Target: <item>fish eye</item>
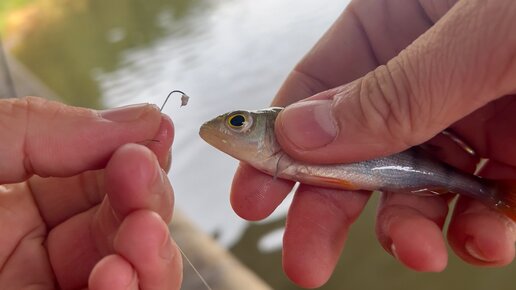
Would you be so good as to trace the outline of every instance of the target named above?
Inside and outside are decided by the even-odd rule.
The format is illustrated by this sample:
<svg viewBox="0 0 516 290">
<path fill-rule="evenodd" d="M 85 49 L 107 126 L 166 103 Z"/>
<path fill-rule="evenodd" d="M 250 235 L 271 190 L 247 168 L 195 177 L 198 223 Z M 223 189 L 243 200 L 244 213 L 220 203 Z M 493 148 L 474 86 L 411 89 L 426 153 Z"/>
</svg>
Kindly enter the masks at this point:
<svg viewBox="0 0 516 290">
<path fill-rule="evenodd" d="M 245 116 L 241 114 L 236 114 L 229 117 L 227 123 L 228 121 L 229 126 L 236 129 L 236 128 L 240 128 L 244 126 L 247 122 L 247 120 Z"/>
</svg>

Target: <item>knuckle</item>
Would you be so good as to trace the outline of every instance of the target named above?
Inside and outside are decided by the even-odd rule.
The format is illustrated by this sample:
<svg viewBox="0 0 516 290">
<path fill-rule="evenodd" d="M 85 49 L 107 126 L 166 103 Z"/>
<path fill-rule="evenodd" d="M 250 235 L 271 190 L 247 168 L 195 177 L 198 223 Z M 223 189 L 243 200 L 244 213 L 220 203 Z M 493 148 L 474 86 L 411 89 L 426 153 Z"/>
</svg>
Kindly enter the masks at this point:
<svg viewBox="0 0 516 290">
<path fill-rule="evenodd" d="M 28 138 L 30 123 L 30 108 L 32 103 L 39 101 L 38 98 L 32 97 L 23 97 L 25 98 L 9 99 L 2 102 L 6 102 L 0 106 L 0 131 L 3 137 L 10 139 L 9 147 L 4 149 L 4 157 L 8 160 L 11 176 L 6 176 L 7 179 L 17 180 L 21 177 L 29 177 L 33 172 L 33 168 L 29 152 Z"/>
<path fill-rule="evenodd" d="M 424 98 L 419 97 L 415 98 L 414 88 L 415 78 L 407 73 L 406 68 L 395 61 L 392 61 L 387 64 L 379 67 L 365 76 L 360 84 L 359 103 L 362 113 L 363 121 L 374 133 L 382 135 L 394 143 L 406 147 L 412 146 L 420 142 L 417 134 L 423 123 L 427 106 L 423 102 Z"/>
<path fill-rule="evenodd" d="M 30 111 L 40 107 L 44 107 L 48 100 L 43 99 L 43 98 L 32 96 L 25 96 L 14 101 L 17 106 L 24 109 L 25 110 Z"/>
</svg>

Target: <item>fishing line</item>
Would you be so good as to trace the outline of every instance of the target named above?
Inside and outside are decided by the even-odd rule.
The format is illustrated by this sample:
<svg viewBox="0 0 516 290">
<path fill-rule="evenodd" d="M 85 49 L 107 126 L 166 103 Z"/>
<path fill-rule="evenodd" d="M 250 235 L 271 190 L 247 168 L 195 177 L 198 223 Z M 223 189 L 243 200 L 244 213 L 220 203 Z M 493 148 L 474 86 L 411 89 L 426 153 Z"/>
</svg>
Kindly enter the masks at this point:
<svg viewBox="0 0 516 290">
<path fill-rule="evenodd" d="M 185 259 L 192 268 L 199 278 L 206 288 L 210 290 L 213 290 L 208 284 L 206 280 L 204 279 L 200 273 L 189 259 L 183 251 L 178 244 L 178 248 L 181 253 Z"/>
<path fill-rule="evenodd" d="M 193 264 L 178 244 L 177 246 L 182 255 L 190 266 L 194 271 L 200 280 L 208 290 L 213 290 L 201 274 Z M 160 109 L 161 112 L 168 101 L 171 95 L 175 93 L 180 93 L 181 95 L 181 105 L 180 107 L 186 106 L 188 104 L 189 96 L 182 91 L 178 90 L 172 90 L 168 95 L 165 100 Z"/>
</svg>

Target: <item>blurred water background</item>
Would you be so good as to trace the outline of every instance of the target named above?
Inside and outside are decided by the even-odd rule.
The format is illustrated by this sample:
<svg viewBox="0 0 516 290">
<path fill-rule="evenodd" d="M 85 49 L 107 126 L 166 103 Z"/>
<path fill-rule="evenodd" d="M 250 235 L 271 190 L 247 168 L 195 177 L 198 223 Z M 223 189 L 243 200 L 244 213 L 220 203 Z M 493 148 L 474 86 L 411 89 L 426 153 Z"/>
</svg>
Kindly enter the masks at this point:
<svg viewBox="0 0 516 290">
<path fill-rule="evenodd" d="M 173 165 L 170 175 L 175 189 L 177 207 L 187 214 L 201 229 L 213 236 L 275 289 L 300 289 L 288 281 L 281 269 L 281 241 L 285 215 L 290 201 L 289 197 L 270 218 L 254 224 L 239 219 L 229 206 L 229 188 L 237 162 L 205 144 L 196 134 L 201 123 L 223 112 L 238 109 L 253 109 L 266 107 L 291 68 L 306 53 L 346 6 L 349 1 L 337 0 L 312 1 L 308 0 L 239 0 L 3 0 L 0 4 L 0 26 L 5 43 L 17 59 L 69 104 L 98 108 L 111 107 L 143 102 L 161 104 L 170 90 L 181 89 L 191 96 L 189 106 L 179 109 L 179 97 L 173 98 L 165 109 L 176 124 Z M 374 236 L 374 198 L 352 230 L 344 253 L 332 278 L 322 289 L 451 289 L 456 290 L 515 289 L 515 265 L 499 269 L 482 269 L 469 266 L 452 256 L 447 271 L 437 274 L 415 273 L 401 266 L 381 249 Z"/>
</svg>

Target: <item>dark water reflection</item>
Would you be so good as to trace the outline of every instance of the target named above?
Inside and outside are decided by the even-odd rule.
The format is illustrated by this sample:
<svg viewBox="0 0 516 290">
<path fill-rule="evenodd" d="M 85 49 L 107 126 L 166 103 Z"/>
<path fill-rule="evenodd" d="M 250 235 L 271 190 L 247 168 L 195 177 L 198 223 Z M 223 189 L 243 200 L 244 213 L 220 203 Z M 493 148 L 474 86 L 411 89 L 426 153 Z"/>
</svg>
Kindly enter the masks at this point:
<svg viewBox="0 0 516 290">
<path fill-rule="evenodd" d="M 175 189 L 177 206 L 185 212 L 204 230 L 218 236 L 220 242 L 231 250 L 276 289 L 298 289 L 285 278 L 281 268 L 280 236 L 269 236 L 276 229 L 282 229 L 288 202 L 281 206 L 273 216 L 264 222 L 249 224 L 236 217 L 229 206 L 228 193 L 236 162 L 206 145 L 197 136 L 198 127 L 204 121 L 220 113 L 236 109 L 265 107 L 291 68 L 308 50 L 343 9 L 348 1 L 272 0 L 211 1 L 207 0 L 82 0 L 62 2 L 49 0 L 28 22 L 29 26 L 9 38 L 17 57 L 68 103 L 91 107 L 108 107 L 139 102 L 161 103 L 165 95 L 172 89 L 182 89 L 192 96 L 188 107 L 178 111 L 173 99 L 165 111 L 174 119 L 177 131 L 174 147 L 173 169 L 170 175 Z M 468 266 L 453 257 L 447 270 L 439 274 L 422 274 L 406 270 L 384 252 L 376 241 L 373 221 L 375 201 L 372 201 L 356 225 L 351 229 L 350 238 L 335 275 L 322 289 L 463 289 L 474 290 L 493 289 L 502 290 L 515 288 L 513 281 L 515 266 L 498 269 L 481 269 Z"/>
</svg>

